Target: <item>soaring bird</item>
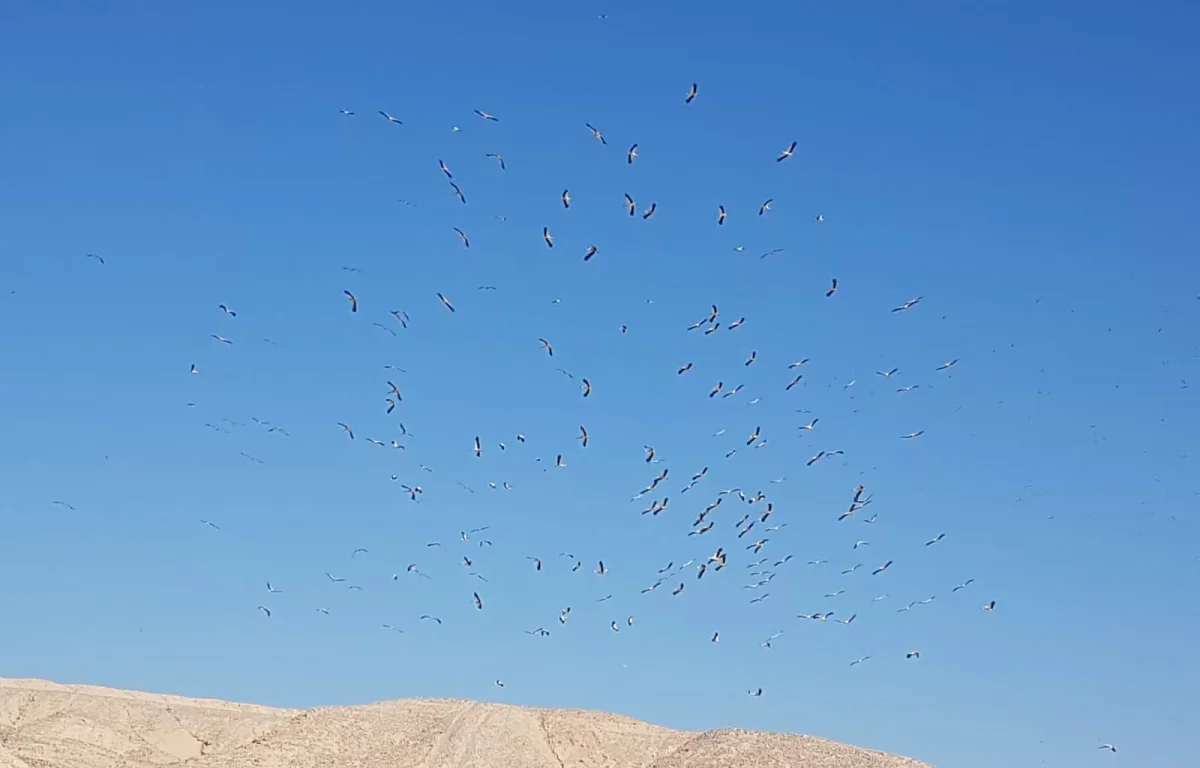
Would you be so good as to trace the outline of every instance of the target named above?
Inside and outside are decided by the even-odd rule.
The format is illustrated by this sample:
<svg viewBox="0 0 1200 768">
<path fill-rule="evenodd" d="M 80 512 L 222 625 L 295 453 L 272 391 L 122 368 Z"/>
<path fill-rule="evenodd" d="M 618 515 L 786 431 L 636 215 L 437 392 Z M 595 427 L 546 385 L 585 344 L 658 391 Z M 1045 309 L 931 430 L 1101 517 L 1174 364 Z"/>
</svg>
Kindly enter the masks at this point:
<svg viewBox="0 0 1200 768">
<path fill-rule="evenodd" d="M 548 247 L 553 248 L 553 238 L 548 227 L 543 227 L 543 237 Z"/>
<path fill-rule="evenodd" d="M 635 215 L 636 211 L 636 205 L 634 200 L 627 192 L 624 196 L 625 204 L 628 210 L 631 217 Z"/>
<path fill-rule="evenodd" d="M 685 103 L 691 103 L 696 96 L 698 91 L 698 87 L 696 83 L 693 83 L 690 88 L 685 99 Z"/>
<path fill-rule="evenodd" d="M 793 141 L 788 148 L 783 151 L 776 159 L 776 162 L 781 162 L 791 157 L 793 154 L 797 146 L 797 142 Z"/>
<path fill-rule="evenodd" d="M 440 158 L 438 161 L 440 169 L 449 179 L 453 179 L 453 174 L 444 162 Z"/>
<path fill-rule="evenodd" d="M 769 210 L 773 199 L 768 199 L 760 205 L 758 215 L 763 215 Z"/>
<path fill-rule="evenodd" d="M 595 246 L 590 246 L 585 254 L 583 259 L 585 262 L 590 260 L 598 251 L 598 248 Z"/>
<path fill-rule="evenodd" d="M 632 164 L 638 155 L 637 150 L 639 145 L 635 143 L 630 148 L 627 153 L 627 164 Z"/>
<path fill-rule="evenodd" d="M 585 125 L 591 132 L 595 139 L 599 141 L 603 144 L 608 144 L 600 131 L 589 123 L 585 123 Z"/>
<path fill-rule="evenodd" d="M 501 169 L 502 170 L 506 170 L 506 165 L 504 159 L 501 155 L 493 153 L 487 153 L 486 157 L 492 158 L 497 160 Z"/>
<path fill-rule="evenodd" d="M 344 289 L 344 293 L 349 303 L 352 312 L 357 312 L 358 308 L 358 304 L 357 299 L 350 291 Z"/>
<path fill-rule="evenodd" d="M 457 197 L 458 197 L 463 204 L 466 204 L 465 196 L 461 189 L 452 180 L 449 183 Z"/>
<path fill-rule="evenodd" d="M 454 226 L 454 230 L 458 235 L 462 241 L 465 247 L 469 248 L 470 244 L 468 236 L 460 229 Z"/>
<path fill-rule="evenodd" d="M 726 217 L 726 208 L 722 205 L 718 205 L 718 224 L 723 225 L 725 221 Z"/>
<path fill-rule="evenodd" d="M 402 121 L 394 117 L 385 111 L 379 110 L 379 114 L 384 117 L 390 122 L 398 125 L 402 125 L 404 123 Z"/>
<path fill-rule="evenodd" d="M 436 294 L 441 302 L 449 311 L 454 312 L 456 311 L 454 307 L 448 299 L 440 292 Z"/>
<path fill-rule="evenodd" d="M 561 198 L 564 207 L 569 209 L 570 205 L 571 198 L 568 190 L 564 189 L 562 193 Z"/>
<path fill-rule="evenodd" d="M 591 394 L 592 387 L 588 379 L 584 378 L 582 380 L 583 389 L 582 392 L 582 396 L 586 398 Z"/>
<path fill-rule="evenodd" d="M 474 439 L 474 452 L 477 457 L 481 457 L 481 443 L 480 439 L 477 435 Z"/>
<path fill-rule="evenodd" d="M 350 438 L 350 439 L 354 439 L 354 435 L 353 431 L 351 427 L 344 423 L 338 422 L 338 426 L 341 426 L 346 433 Z"/>
<path fill-rule="evenodd" d="M 477 109 L 473 112 L 482 118 L 489 121 L 498 122 L 498 118 L 495 116 Z"/>
<path fill-rule="evenodd" d="M 907 311 L 919 303 L 923 297 L 917 297 L 907 301 L 900 306 L 894 308 L 890 311 L 895 312 Z"/>
<path fill-rule="evenodd" d="M 473 597 L 475 605 L 478 609 L 482 610 L 483 606 L 483 602 L 481 598 L 477 592 L 473 592 Z"/>
<path fill-rule="evenodd" d="M 220 304 L 218 308 L 225 314 L 231 317 L 236 317 L 237 315 L 236 311 L 233 311 L 226 306 L 228 305 Z"/>
<path fill-rule="evenodd" d="M 657 206 L 656 203 L 652 203 L 648 209 L 644 213 L 642 217 L 644 220 L 649 218 L 655 214 Z"/>
<path fill-rule="evenodd" d="M 538 341 L 544 348 L 547 352 L 549 356 L 553 357 L 554 352 L 551 344 L 547 340 L 543 338 L 539 338 Z"/>
<path fill-rule="evenodd" d="M 832 278 L 830 289 L 826 290 L 825 297 L 832 297 L 837 290 L 838 286 L 838 282 L 836 278 Z"/>
</svg>

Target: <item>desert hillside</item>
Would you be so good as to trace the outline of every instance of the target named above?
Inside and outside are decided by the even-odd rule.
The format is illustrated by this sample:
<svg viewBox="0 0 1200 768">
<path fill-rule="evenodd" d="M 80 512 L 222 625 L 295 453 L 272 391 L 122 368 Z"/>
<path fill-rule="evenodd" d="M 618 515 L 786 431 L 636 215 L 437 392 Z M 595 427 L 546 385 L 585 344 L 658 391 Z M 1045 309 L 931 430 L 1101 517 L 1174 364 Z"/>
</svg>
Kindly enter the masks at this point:
<svg viewBox="0 0 1200 768">
<path fill-rule="evenodd" d="M 0 680 L 0 768 L 128 768 L 173 765 L 195 768 L 372 768 L 449 768 L 739 768 L 922 768 L 926 763 L 809 737 L 736 730 L 691 733 L 669 730 L 621 716 L 595 712 L 539 709 L 455 700 L 400 700 L 360 706 L 293 710 L 32 680 Z"/>
</svg>

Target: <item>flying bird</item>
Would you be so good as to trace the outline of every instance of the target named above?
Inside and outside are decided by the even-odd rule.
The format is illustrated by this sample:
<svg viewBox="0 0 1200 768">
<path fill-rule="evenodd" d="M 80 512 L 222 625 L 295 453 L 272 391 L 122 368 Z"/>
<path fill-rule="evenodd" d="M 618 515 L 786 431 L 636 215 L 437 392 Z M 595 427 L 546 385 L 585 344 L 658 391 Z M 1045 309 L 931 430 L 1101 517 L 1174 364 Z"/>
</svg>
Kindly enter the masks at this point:
<svg viewBox="0 0 1200 768">
<path fill-rule="evenodd" d="M 448 179 L 453 179 L 453 174 L 444 162 L 440 159 L 438 159 L 439 166 L 441 171 L 446 175 Z"/>
<path fill-rule="evenodd" d="M 657 203 L 652 203 L 648 209 L 644 212 L 642 217 L 644 220 L 648 219 L 653 216 L 656 211 L 657 207 Z"/>
<path fill-rule="evenodd" d="M 762 203 L 759 208 L 758 215 L 762 216 L 769 210 L 773 199 L 768 199 Z"/>
<path fill-rule="evenodd" d="M 776 159 L 776 162 L 781 162 L 791 157 L 793 154 L 797 146 L 797 142 L 793 141 L 788 148 L 783 151 Z"/>
<path fill-rule="evenodd" d="M 451 181 L 449 183 L 457 197 L 458 197 L 463 204 L 467 202 L 464 194 L 457 184 Z"/>
<path fill-rule="evenodd" d="M 265 607 L 261 605 L 257 606 L 257 608 L 264 613 L 267 618 L 271 618 L 271 611 Z"/>
<path fill-rule="evenodd" d="M 468 236 L 460 229 L 454 226 L 454 230 L 458 235 L 462 241 L 465 247 L 469 248 L 470 244 Z"/>
<path fill-rule="evenodd" d="M 837 290 L 838 286 L 838 282 L 836 278 L 831 279 L 831 285 L 824 295 L 827 297 L 832 297 Z"/>
<path fill-rule="evenodd" d="M 440 292 L 436 294 L 441 302 L 449 311 L 454 312 L 456 311 L 454 307 L 448 299 Z"/>
<path fill-rule="evenodd" d="M 399 125 L 403 125 L 402 121 L 394 117 L 385 111 L 379 109 L 379 114 L 384 117 L 390 122 Z"/>
<path fill-rule="evenodd" d="M 564 189 L 562 193 L 561 198 L 563 204 L 565 208 L 569 209 L 570 205 L 571 198 L 568 190 Z"/>
<path fill-rule="evenodd" d="M 341 426 L 346 433 L 350 438 L 350 439 L 354 439 L 354 435 L 353 431 L 351 427 L 344 423 L 338 422 L 338 426 Z"/>
<path fill-rule="evenodd" d="M 482 118 L 489 121 L 498 122 L 498 118 L 495 116 L 477 109 L 473 112 Z"/>
<path fill-rule="evenodd" d="M 96 260 L 103 265 L 107 262 L 98 254 L 89 253 L 85 255 L 87 258 L 91 258 Z"/>
<path fill-rule="evenodd" d="M 502 171 L 506 169 L 506 165 L 504 159 L 501 155 L 494 153 L 488 153 L 484 156 L 497 160 Z"/>
<path fill-rule="evenodd" d="M 220 304 L 218 308 L 225 314 L 231 317 L 236 317 L 237 315 L 236 311 L 232 311 L 226 306 L 228 305 Z"/>
<path fill-rule="evenodd" d="M 586 398 L 591 394 L 592 388 L 588 379 L 584 378 L 582 382 L 583 387 L 582 396 Z"/>
<path fill-rule="evenodd" d="M 690 88 L 685 99 L 685 103 L 689 104 L 693 101 L 696 96 L 698 92 L 698 87 L 696 83 L 693 83 Z"/>
<path fill-rule="evenodd" d="M 725 221 L 726 217 L 726 208 L 722 205 L 718 205 L 718 225 L 723 225 Z"/>
<path fill-rule="evenodd" d="M 906 311 L 917 305 L 923 297 L 917 297 L 907 301 L 900 306 L 896 307 L 891 310 L 893 313 L 896 312 Z"/>
<path fill-rule="evenodd" d="M 553 238 L 548 227 L 543 227 L 543 237 L 548 247 L 553 248 Z"/>
<path fill-rule="evenodd" d="M 585 262 L 590 260 L 598 251 L 598 248 L 595 246 L 590 246 L 584 256 L 583 259 Z"/>
<path fill-rule="evenodd" d="M 634 160 L 638 155 L 637 150 L 639 145 L 635 143 L 630 148 L 627 153 L 627 164 L 633 164 Z"/>
<path fill-rule="evenodd" d="M 356 313 L 358 310 L 358 303 L 357 299 L 354 294 L 347 290 L 344 290 L 344 293 L 349 303 L 352 313 Z"/>
<path fill-rule="evenodd" d="M 543 338 L 539 338 L 538 341 L 544 348 L 547 352 L 550 357 L 553 357 L 554 352 L 551 344 L 547 340 Z"/>
<path fill-rule="evenodd" d="M 595 139 L 599 141 L 603 144 L 608 144 L 599 130 L 590 124 L 586 123 L 584 124 L 591 132 Z"/>
<path fill-rule="evenodd" d="M 636 211 L 636 205 L 634 200 L 628 193 L 624 194 L 625 204 L 628 210 L 631 217 L 635 215 Z"/>
</svg>

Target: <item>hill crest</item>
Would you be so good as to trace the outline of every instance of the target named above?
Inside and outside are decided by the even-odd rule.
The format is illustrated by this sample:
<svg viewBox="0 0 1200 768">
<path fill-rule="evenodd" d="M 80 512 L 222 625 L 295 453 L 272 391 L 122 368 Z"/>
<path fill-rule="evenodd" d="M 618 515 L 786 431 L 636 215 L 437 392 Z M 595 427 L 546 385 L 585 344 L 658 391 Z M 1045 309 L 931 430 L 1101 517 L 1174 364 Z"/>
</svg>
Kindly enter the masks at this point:
<svg viewBox="0 0 1200 768">
<path fill-rule="evenodd" d="M 915 760 L 811 737 L 736 729 L 695 732 L 676 731 L 617 714 L 571 709 L 546 709 L 452 699 L 399 699 L 362 705 L 291 709 L 37 680 L 0 679 L 0 768 L 138 768 L 175 765 L 181 768 L 343 768 L 385 765 L 403 768 L 740 768 L 933 768 Z"/>
</svg>

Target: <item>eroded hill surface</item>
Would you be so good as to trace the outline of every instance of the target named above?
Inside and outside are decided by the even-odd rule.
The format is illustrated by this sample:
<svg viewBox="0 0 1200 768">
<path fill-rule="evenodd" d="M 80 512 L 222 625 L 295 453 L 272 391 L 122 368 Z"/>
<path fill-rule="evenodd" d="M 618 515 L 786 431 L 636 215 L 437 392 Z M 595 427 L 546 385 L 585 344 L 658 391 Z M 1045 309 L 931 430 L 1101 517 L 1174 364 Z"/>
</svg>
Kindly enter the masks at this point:
<svg viewBox="0 0 1200 768">
<path fill-rule="evenodd" d="M 154 765 L 199 768 L 666 768 L 931 768 L 915 760 L 808 737 L 738 730 L 689 733 L 662 728 L 626 717 L 596 712 L 540 709 L 454 700 L 399 700 L 360 706 L 293 710 L 86 686 L 70 686 L 35 680 L 0 680 L 0 768 L 147 768 Z"/>
</svg>

